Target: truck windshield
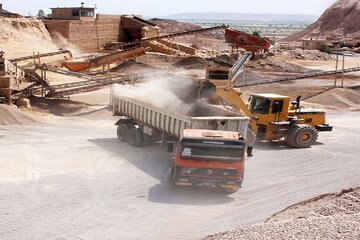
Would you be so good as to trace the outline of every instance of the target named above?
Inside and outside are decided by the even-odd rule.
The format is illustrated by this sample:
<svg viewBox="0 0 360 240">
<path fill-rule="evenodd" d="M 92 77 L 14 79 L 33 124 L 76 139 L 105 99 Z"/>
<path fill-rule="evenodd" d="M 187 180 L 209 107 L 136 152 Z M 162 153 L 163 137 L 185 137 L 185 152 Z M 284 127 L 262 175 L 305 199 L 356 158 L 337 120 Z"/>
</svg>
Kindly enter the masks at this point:
<svg viewBox="0 0 360 240">
<path fill-rule="evenodd" d="M 267 98 L 252 97 L 249 108 L 252 113 L 267 114 L 269 113 L 270 104 L 271 100 Z"/>
<path fill-rule="evenodd" d="M 239 141 L 228 141 L 216 140 L 190 139 L 192 140 L 186 139 L 188 140 L 183 141 L 181 151 L 181 158 L 186 160 L 187 159 L 199 160 L 210 161 L 231 161 L 229 162 L 240 161 L 242 158 L 243 146 L 243 142 Z"/>
</svg>

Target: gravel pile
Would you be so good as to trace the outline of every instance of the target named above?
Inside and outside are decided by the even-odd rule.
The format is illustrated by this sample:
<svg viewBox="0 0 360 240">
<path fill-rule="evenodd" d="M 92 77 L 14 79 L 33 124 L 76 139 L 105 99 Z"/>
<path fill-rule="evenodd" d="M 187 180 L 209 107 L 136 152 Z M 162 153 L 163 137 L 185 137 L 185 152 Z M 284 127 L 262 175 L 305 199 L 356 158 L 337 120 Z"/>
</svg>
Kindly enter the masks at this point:
<svg viewBox="0 0 360 240">
<path fill-rule="evenodd" d="M 325 194 L 303 202 L 291 206 L 269 218 L 265 223 L 261 224 L 253 225 L 239 229 L 207 236 L 203 240 L 213 240 L 217 239 L 226 240 L 251 239 L 360 239 L 360 186 L 354 189 L 344 190 L 338 194 Z"/>
<path fill-rule="evenodd" d="M 271 71 L 285 72 L 298 73 L 302 73 L 307 71 L 307 69 L 301 65 L 295 64 L 288 62 L 286 58 L 275 56 L 270 56 L 264 59 L 259 59 L 254 61 L 250 61 L 246 64 L 247 68 L 260 70 Z"/>
<path fill-rule="evenodd" d="M 334 59 L 330 54 L 318 51 L 319 50 L 305 50 L 298 49 L 294 50 L 284 51 L 280 52 L 280 56 L 281 56 L 286 59 L 291 60 L 323 60 L 325 61 L 334 60 Z"/>
</svg>

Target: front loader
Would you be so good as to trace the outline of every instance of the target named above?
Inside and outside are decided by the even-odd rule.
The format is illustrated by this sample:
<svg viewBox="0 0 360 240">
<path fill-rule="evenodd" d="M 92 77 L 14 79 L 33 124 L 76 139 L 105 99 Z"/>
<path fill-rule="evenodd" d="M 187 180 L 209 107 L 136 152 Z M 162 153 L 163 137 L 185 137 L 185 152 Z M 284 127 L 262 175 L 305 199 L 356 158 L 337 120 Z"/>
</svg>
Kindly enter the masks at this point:
<svg viewBox="0 0 360 240">
<path fill-rule="evenodd" d="M 246 63 L 251 58 L 251 53 L 246 53 L 227 71 L 228 78 L 224 79 L 223 74 L 218 74 L 222 79 L 210 78 L 198 81 L 199 86 L 198 91 L 198 96 L 210 96 L 218 102 L 233 111 L 242 113 L 250 118 L 249 128 L 255 133 L 257 140 L 274 141 L 285 141 L 289 146 L 297 148 L 304 148 L 309 147 L 314 144 L 318 136 L 318 132 L 323 131 L 332 131 L 333 127 L 325 123 L 325 111 L 304 109 L 300 105 L 300 97 L 295 101 L 291 101 L 290 97 L 272 93 L 254 94 L 250 97 L 249 103 L 245 103 L 242 99 L 240 89 L 233 87 L 233 82 L 240 74 Z M 212 74 L 208 72 L 205 76 L 216 76 L 216 74 Z"/>
</svg>

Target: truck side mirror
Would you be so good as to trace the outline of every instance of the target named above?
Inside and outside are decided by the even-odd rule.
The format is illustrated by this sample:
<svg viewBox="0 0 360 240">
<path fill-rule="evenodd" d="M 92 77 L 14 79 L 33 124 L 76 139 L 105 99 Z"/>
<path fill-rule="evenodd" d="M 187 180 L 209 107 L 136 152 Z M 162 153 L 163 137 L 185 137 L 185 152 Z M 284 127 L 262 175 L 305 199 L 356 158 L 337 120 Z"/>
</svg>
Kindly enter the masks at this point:
<svg viewBox="0 0 360 240">
<path fill-rule="evenodd" d="M 247 149 L 247 157 L 252 157 L 253 156 L 252 152 L 253 148 L 252 146 L 248 146 Z"/>
<path fill-rule="evenodd" d="M 173 147 L 173 143 L 171 142 L 170 141 L 167 145 L 167 152 L 172 153 L 174 149 Z"/>
</svg>

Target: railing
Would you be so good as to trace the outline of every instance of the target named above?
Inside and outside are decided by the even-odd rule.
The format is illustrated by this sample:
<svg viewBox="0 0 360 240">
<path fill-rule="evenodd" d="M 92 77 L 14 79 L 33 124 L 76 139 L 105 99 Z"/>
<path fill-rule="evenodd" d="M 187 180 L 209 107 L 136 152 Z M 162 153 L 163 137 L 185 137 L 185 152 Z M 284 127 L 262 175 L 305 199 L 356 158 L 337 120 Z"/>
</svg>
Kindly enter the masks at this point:
<svg viewBox="0 0 360 240">
<path fill-rule="evenodd" d="M 25 78 L 25 74 L 26 74 L 24 70 L 17 66 L 13 63 L 9 61 L 5 60 L 5 72 L 9 74 L 14 76 L 17 82 L 20 81 L 20 82 Z"/>
</svg>

